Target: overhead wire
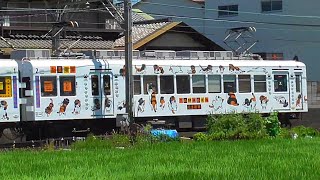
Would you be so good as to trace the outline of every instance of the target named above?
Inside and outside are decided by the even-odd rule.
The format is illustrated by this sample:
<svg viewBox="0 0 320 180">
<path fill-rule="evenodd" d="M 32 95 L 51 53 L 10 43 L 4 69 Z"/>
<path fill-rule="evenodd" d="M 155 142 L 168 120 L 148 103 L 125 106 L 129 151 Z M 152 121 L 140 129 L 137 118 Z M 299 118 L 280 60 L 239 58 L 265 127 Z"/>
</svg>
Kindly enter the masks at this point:
<svg viewBox="0 0 320 180">
<path fill-rule="evenodd" d="M 172 14 L 165 14 L 150 12 L 143 12 L 151 15 L 157 16 L 160 17 L 166 17 L 182 19 L 186 19 L 199 20 L 208 21 L 223 22 L 238 23 L 247 24 L 251 24 L 270 25 L 279 25 L 292 26 L 311 27 L 320 27 L 320 24 L 309 24 L 291 23 L 285 23 L 271 22 L 253 21 L 238 20 L 226 19 L 208 18 L 197 17 L 193 16 L 174 15 Z M 136 12 L 139 13 L 141 12 Z"/>
<path fill-rule="evenodd" d="M 260 15 L 265 16 L 271 16 L 286 17 L 303 18 L 313 18 L 320 19 L 320 16 L 303 16 L 299 15 L 285 14 L 265 13 L 252 12 L 246 11 L 239 11 L 221 10 L 213 8 L 202 8 L 186 6 L 178 5 L 169 4 L 161 3 L 157 3 L 141 1 L 141 2 L 138 3 L 144 4 L 148 4 L 164 6 L 173 7 L 189 9 L 193 9 L 209 11 L 221 12 L 236 12 L 240 14 Z"/>
<path fill-rule="evenodd" d="M 266 24 L 283 25 L 304 26 L 316 27 L 320 27 L 320 25 L 310 24 L 303 24 L 281 23 L 266 22 L 250 21 L 241 21 L 237 20 L 219 19 L 207 18 L 203 18 L 188 16 L 184 16 L 170 15 L 157 13 L 147 12 L 135 12 L 138 14 L 142 13 L 146 13 L 152 15 L 163 17 L 179 18 L 183 19 L 187 18 L 188 19 L 193 19 L 209 21 L 230 22 L 234 23 L 259 24 Z M 257 29 L 272 30 L 279 30 L 284 31 L 282 30 L 301 31 L 313 31 L 317 32 L 320 31 L 320 30 L 312 29 L 308 30 L 304 29 L 296 29 L 280 28 L 282 29 L 277 28 L 273 28 L 257 27 Z M 199 9 L 204 9 L 202 8 L 190 7 L 186 6 L 170 5 L 169 4 L 157 3 L 141 2 L 141 3 L 158 5 L 162 5 L 176 7 L 184 8 Z M 51 14 L 55 14 L 56 12 L 49 13 L 47 12 L 48 13 L 39 14 L 15 16 L 10 16 L 10 18 L 19 17 L 34 16 L 38 16 Z M 11 21 L 11 23 L 27 23 L 32 24 L 32 23 L 36 24 L 45 23 L 49 24 L 52 23 L 57 23 L 55 22 L 37 22 L 35 21 L 31 22 L 27 22 Z M 194 32 L 178 30 L 167 30 L 173 32 L 193 33 L 197 33 L 199 32 Z M 205 27 L 214 28 L 219 28 L 223 29 L 227 28 L 231 28 L 232 27 L 222 26 L 219 27 L 215 26 L 207 26 Z M 97 24 L 95 25 L 102 24 L 106 24 L 104 23 L 94 23 L 77 21 L 80 23 L 85 24 Z M 318 16 L 298 16 L 300 17 L 309 18 L 314 18 Z M 91 9 L 88 11 L 97 10 L 103 10 L 103 8 L 99 8 L 95 9 Z M 134 26 L 137 28 L 145 28 L 147 29 L 151 27 L 144 27 Z M 73 12 L 85 12 L 89 10 L 81 11 L 78 10 Z M 205 33 L 205 35 L 214 35 L 216 34 Z M 297 16 L 291 15 L 285 15 L 286 16 L 295 17 Z M 219 11 L 220 10 L 214 9 L 208 9 L 211 10 Z M 285 40 L 285 39 L 278 38 L 277 40 Z M 204 27 L 202 26 L 191 26 L 194 27 Z M 286 40 L 288 41 L 298 41 L 296 40 Z M 39 9 L 30 9 L 33 10 L 41 10 Z M 188 26 L 179 26 L 182 27 L 190 27 Z M 50 9 L 53 10 L 60 10 L 58 9 Z M 242 12 L 245 13 L 252 13 L 250 12 Z M 275 14 L 267 14 L 270 15 L 277 15 Z M 49 10 L 47 9 L 40 9 L 43 10 Z M 261 13 L 255 13 L 258 14 L 263 14 Z M 317 42 L 319 41 L 315 41 L 313 42 Z M 74 11 L 69 11 L 72 12 Z"/>
</svg>

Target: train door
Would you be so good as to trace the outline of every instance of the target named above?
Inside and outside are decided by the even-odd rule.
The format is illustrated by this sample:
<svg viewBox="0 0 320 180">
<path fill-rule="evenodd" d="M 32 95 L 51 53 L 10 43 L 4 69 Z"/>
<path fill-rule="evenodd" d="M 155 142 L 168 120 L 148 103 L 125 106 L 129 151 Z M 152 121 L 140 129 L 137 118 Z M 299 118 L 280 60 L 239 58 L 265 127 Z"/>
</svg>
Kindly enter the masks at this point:
<svg viewBox="0 0 320 180">
<path fill-rule="evenodd" d="M 273 88 L 275 104 L 274 102 L 273 107 L 276 110 L 286 110 L 290 109 L 290 91 L 289 86 L 290 88 L 289 81 L 289 73 L 284 71 L 279 71 L 281 72 L 273 72 Z"/>
<path fill-rule="evenodd" d="M 306 92 L 302 92 L 302 73 L 297 73 L 296 71 L 295 76 L 295 82 L 296 86 L 295 91 L 295 101 L 296 99 L 295 105 L 297 110 L 299 110 L 303 109 L 303 103 L 304 99 L 303 98 L 303 94 Z"/>
<path fill-rule="evenodd" d="M 91 81 L 92 97 L 93 105 L 92 109 L 93 113 L 93 116 L 97 117 L 112 116 L 114 115 L 113 96 L 112 85 L 112 81 L 113 77 L 111 73 L 105 72 L 94 72 L 96 73 L 91 73 Z"/>
</svg>

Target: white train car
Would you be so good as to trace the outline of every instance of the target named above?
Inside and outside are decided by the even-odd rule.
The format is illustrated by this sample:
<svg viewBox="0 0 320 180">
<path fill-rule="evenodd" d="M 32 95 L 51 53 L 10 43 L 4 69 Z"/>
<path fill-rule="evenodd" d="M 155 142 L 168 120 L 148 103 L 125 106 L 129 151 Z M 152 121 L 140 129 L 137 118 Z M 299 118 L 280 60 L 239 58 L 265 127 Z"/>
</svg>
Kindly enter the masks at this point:
<svg viewBox="0 0 320 180">
<path fill-rule="evenodd" d="M 1 65 L 0 72 L 0 123 L 20 122 L 20 104 L 21 102 L 19 98 L 19 91 L 20 85 L 19 81 L 18 65 L 16 61 L 12 60 L 7 60 L 4 59 L 0 60 Z"/>
<path fill-rule="evenodd" d="M 114 96 L 117 95 L 117 77 L 114 77 L 112 69 L 106 60 L 78 59 L 35 59 L 31 60 L 19 61 L 19 67 L 21 74 L 22 81 L 27 84 L 27 88 L 23 89 L 26 101 L 22 109 L 23 121 L 40 121 L 49 120 L 53 121 L 60 120 L 87 119 L 115 118 L 114 105 Z"/>
<path fill-rule="evenodd" d="M 134 61 L 134 91 L 135 117 L 162 116 L 173 116 L 198 115 L 251 112 L 268 113 L 275 111 L 286 113 L 303 112 L 307 112 L 308 108 L 307 101 L 306 67 L 302 62 L 282 60 L 281 61 L 267 60 L 165 60 L 146 60 Z"/>
<path fill-rule="evenodd" d="M 224 57 L 218 57 L 219 52 L 207 52 L 206 57 L 197 57 L 192 54 L 193 59 L 171 56 L 167 59 L 155 57 L 135 57 L 133 61 L 133 88 L 134 92 L 133 101 L 133 114 L 137 120 L 153 119 L 154 118 L 173 119 L 175 122 L 193 117 L 203 117 L 209 114 L 244 113 L 254 112 L 265 113 L 276 111 L 286 114 L 308 112 L 307 97 L 306 66 L 301 62 L 286 60 L 250 60 L 250 58 L 233 58 L 230 54 Z M 94 120 L 102 119 L 113 122 L 118 116 L 122 116 L 126 112 L 125 97 L 125 76 L 124 59 L 114 57 L 110 58 L 104 57 L 104 59 L 35 59 L 18 61 L 21 81 L 27 85 L 22 90 L 22 98 L 27 101 L 21 106 L 22 121 Z"/>
</svg>

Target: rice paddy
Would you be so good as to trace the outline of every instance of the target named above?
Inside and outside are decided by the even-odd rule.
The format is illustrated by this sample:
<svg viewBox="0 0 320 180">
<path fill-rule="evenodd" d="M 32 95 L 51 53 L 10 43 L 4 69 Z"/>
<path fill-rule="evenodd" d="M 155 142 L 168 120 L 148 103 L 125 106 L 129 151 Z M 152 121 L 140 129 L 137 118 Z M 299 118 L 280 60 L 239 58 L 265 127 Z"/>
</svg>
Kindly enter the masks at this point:
<svg viewBox="0 0 320 180">
<path fill-rule="evenodd" d="M 9 151 L 0 153 L 0 179 L 116 179 L 218 179 L 320 179 L 320 138 L 304 138 L 300 139 L 271 139 L 239 141 L 199 142 L 178 142 L 158 143 L 149 145 L 120 149 L 103 146 L 73 149 L 70 151 L 58 150 L 60 151 L 51 151 L 45 150 L 41 151 L 23 150 Z"/>
</svg>

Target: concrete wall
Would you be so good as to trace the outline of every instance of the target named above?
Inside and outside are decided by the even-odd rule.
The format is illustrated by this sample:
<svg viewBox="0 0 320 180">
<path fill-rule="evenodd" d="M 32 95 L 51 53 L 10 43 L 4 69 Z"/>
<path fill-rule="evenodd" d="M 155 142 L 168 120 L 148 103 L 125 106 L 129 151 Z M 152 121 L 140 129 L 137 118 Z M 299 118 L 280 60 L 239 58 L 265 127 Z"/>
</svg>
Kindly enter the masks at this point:
<svg viewBox="0 0 320 180">
<path fill-rule="evenodd" d="M 198 31 L 224 48 L 229 48 L 222 42 L 226 35 L 226 30 L 230 28 L 253 26 L 257 29 L 255 36 L 258 41 L 257 45 L 252 50 L 252 52 L 283 53 L 285 59 L 292 59 L 296 54 L 307 66 L 307 74 L 308 80 L 316 81 L 320 81 L 320 76 L 317 74 L 320 67 L 320 61 L 317 60 L 318 56 L 318 47 L 320 47 L 320 13 L 319 9 L 320 1 L 316 0 L 300 1 L 302 0 L 283 0 L 283 10 L 278 12 L 261 13 L 261 0 L 207 0 L 204 8 L 202 8 L 203 5 L 195 3 L 189 0 L 176 0 L 172 1 L 164 0 L 144 0 L 134 6 L 157 18 L 163 18 L 167 15 L 175 20 L 182 21 Z M 218 6 L 225 5 L 235 5 L 239 5 L 239 15 L 234 17 L 218 17 Z M 250 22 L 256 23 L 245 23 L 245 21 Z"/>
<path fill-rule="evenodd" d="M 213 1 L 206 1 L 206 6 L 205 17 L 211 20 L 205 21 L 205 34 L 211 39 L 219 44 L 223 45 L 222 41 L 225 36 L 225 32 L 227 28 L 246 26 L 254 26 L 257 30 L 255 36 L 260 42 L 253 48 L 253 52 L 283 52 L 286 59 L 292 59 L 294 55 L 298 55 L 299 59 L 307 64 L 307 74 L 308 80 L 320 80 L 320 76 L 318 76 L 318 69 L 320 66 L 320 62 L 316 60 L 318 57 L 318 48 L 320 44 L 320 38 L 319 34 L 320 30 L 320 12 L 318 8 L 320 1 L 314 0 L 305 1 L 297 0 L 283 0 L 283 11 L 262 13 L 261 6 L 261 0 L 217 0 Z M 238 4 L 239 15 L 232 17 L 218 17 L 218 12 L 215 10 L 222 5 L 232 5 L 234 4 Z M 256 22 L 254 23 L 246 23 L 243 21 Z M 296 17 L 298 16 L 305 16 L 303 17 Z"/>
</svg>

